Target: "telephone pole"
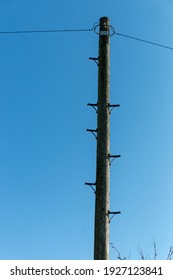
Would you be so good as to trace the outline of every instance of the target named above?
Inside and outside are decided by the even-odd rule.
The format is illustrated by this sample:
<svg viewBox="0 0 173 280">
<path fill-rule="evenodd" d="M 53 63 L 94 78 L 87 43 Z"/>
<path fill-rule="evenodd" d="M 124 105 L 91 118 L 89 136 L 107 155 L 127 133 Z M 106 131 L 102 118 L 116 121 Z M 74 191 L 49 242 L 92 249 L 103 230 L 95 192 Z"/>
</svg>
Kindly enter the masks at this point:
<svg viewBox="0 0 173 280">
<path fill-rule="evenodd" d="M 115 214 L 120 214 L 120 212 L 110 212 L 110 165 L 112 161 L 116 158 L 120 157 L 120 155 L 110 155 L 110 113 L 114 107 L 118 107 L 121 105 L 111 105 L 110 102 L 110 36 L 110 31 L 113 31 L 112 35 L 115 33 L 113 27 L 110 26 L 109 18 L 105 17 L 101 17 L 99 24 L 95 27 L 95 31 L 99 36 L 99 53 L 98 58 L 89 58 L 96 62 L 98 66 L 98 100 L 97 104 L 88 104 L 96 109 L 97 115 L 97 129 L 88 129 L 86 130 L 93 133 L 97 140 L 96 165 L 96 183 L 84 183 L 87 185 L 91 186 L 95 193 L 95 216 L 94 239 L 94 260 L 109 260 L 109 227 L 110 221 Z M 96 28 L 99 27 L 99 31 L 97 33 Z M 110 219 L 110 214 L 112 216 Z"/>
<path fill-rule="evenodd" d="M 99 30 L 99 42 L 98 73 L 98 106 L 97 129 L 97 148 L 96 171 L 96 189 L 95 212 L 95 222 L 94 245 L 94 260 L 105 260 L 109 259 L 109 219 L 110 199 L 110 167 L 109 163 L 110 147 L 110 116 L 109 112 L 110 96 L 110 25 L 109 20 L 106 16 L 100 19 Z"/>
</svg>

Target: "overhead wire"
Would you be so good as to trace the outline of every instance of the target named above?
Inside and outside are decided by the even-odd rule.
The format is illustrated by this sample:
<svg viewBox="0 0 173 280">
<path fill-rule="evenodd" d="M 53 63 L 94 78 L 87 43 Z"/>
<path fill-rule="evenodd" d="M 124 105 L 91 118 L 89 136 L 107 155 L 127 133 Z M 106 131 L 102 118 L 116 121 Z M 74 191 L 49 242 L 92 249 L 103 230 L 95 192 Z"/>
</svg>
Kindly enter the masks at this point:
<svg viewBox="0 0 173 280">
<path fill-rule="evenodd" d="M 97 27 L 96 23 L 95 23 L 92 28 L 86 29 L 57 29 L 33 30 L 25 30 L 7 31 L 0 31 L 0 35 L 17 34 L 24 34 L 41 33 L 55 33 L 72 32 L 88 32 L 95 31 L 95 27 Z M 172 47 L 165 45 L 157 43 L 147 40 L 146 40 L 129 35 L 124 34 L 117 32 L 113 33 L 116 35 L 117 35 L 131 39 L 136 40 L 140 42 L 149 44 L 154 45 L 158 47 L 167 48 L 165 49 L 173 50 L 173 47 Z"/>
<path fill-rule="evenodd" d="M 172 50 L 173 50 L 173 47 L 168 46 L 161 44 L 160 44 L 146 40 L 139 38 L 127 35 L 121 33 L 115 32 L 115 34 L 121 36 L 131 39 L 139 41 L 145 43 L 151 44 L 159 47 L 166 48 Z"/>
<path fill-rule="evenodd" d="M 85 29 L 51 29 L 35 30 L 24 30 L 8 31 L 0 31 L 0 35 L 7 34 L 7 35 L 10 34 L 20 34 L 37 33 L 56 33 L 61 32 L 59 33 L 64 32 L 89 32 L 93 31 L 95 26 L 98 23 L 93 23 L 95 24 L 91 27 L 93 28 Z"/>
<path fill-rule="evenodd" d="M 0 35 L 11 34 L 21 34 L 36 33 L 51 33 L 66 32 L 88 32 L 93 31 L 93 27 L 92 29 L 59 29 L 43 30 L 28 30 L 12 31 L 0 31 Z"/>
</svg>

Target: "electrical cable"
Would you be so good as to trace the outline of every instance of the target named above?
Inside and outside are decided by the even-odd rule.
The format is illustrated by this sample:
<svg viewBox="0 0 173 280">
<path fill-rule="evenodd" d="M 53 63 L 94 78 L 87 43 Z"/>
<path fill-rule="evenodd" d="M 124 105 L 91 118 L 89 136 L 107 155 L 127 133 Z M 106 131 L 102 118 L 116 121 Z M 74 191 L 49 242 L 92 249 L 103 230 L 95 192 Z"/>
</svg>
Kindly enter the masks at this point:
<svg viewBox="0 0 173 280">
<path fill-rule="evenodd" d="M 11 34 L 21 34 L 36 33 L 50 33 L 65 32 L 88 32 L 93 31 L 93 27 L 92 29 L 60 29 L 44 30 L 25 30 L 21 31 L 23 30 L 17 31 L 0 31 L 0 35 Z"/>
<path fill-rule="evenodd" d="M 168 46 L 164 45 L 149 41 L 142 39 L 127 35 L 121 33 L 115 32 L 116 35 L 118 35 L 131 39 L 139 41 L 145 43 L 151 44 L 159 47 L 166 48 L 172 50 L 173 50 L 173 47 Z"/>
<path fill-rule="evenodd" d="M 95 30 L 98 25 L 99 24 L 95 23 L 92 28 L 88 29 L 59 29 L 35 30 L 26 30 L 8 31 L 0 31 L 0 35 L 17 34 L 24 34 L 41 33 L 50 33 L 73 32 L 88 32 L 95 31 Z M 124 34 L 114 31 L 112 35 L 116 34 L 117 35 L 125 37 L 131 39 L 136 40 L 140 42 L 151 44 L 156 46 L 168 49 L 173 50 L 173 47 L 168 46 L 161 44 L 160 44 L 146 40 L 139 38 Z"/>
</svg>

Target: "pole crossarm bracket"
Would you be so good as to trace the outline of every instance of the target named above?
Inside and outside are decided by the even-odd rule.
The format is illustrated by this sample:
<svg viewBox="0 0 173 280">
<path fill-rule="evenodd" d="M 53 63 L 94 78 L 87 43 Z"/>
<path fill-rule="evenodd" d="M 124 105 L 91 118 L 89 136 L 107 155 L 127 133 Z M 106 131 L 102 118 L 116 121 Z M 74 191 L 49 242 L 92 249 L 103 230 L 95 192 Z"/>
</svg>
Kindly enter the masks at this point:
<svg viewBox="0 0 173 280">
<path fill-rule="evenodd" d="M 99 103 L 93 104 L 95 103 L 89 103 L 86 105 L 93 107 L 96 112 L 97 114 L 98 112 L 98 108 L 97 110 L 98 104 Z"/>
<path fill-rule="evenodd" d="M 98 67 L 99 65 L 99 58 L 98 57 L 94 58 L 96 57 L 89 57 L 89 60 L 93 60 L 97 65 Z"/>
<path fill-rule="evenodd" d="M 120 107 L 120 104 L 110 104 L 109 102 L 108 106 L 110 109 L 109 113 L 111 114 L 112 110 L 116 108 L 116 107 Z"/>
<path fill-rule="evenodd" d="M 113 217 L 118 214 L 121 214 L 121 212 L 119 211 L 114 212 L 110 211 L 108 211 L 109 219 L 109 223 L 110 223 Z M 112 215 L 111 217 L 109 216 Z"/>
<path fill-rule="evenodd" d="M 99 130 L 95 129 L 96 130 L 92 129 L 88 129 L 85 131 L 90 132 L 94 135 L 94 136 L 96 139 L 97 141 L 97 131 Z"/>
<path fill-rule="evenodd" d="M 96 186 L 96 183 L 91 183 L 85 182 L 85 185 L 90 186 L 94 192 L 95 194 L 96 192 L 96 191 L 94 187 L 92 186 Z"/>
<path fill-rule="evenodd" d="M 114 160 L 117 158 L 120 158 L 122 156 L 120 155 L 110 155 L 109 153 L 108 158 L 109 156 L 109 160 L 110 164 L 109 162 L 110 166 L 113 161 Z M 112 159 L 112 160 L 111 161 L 111 159 Z"/>
</svg>

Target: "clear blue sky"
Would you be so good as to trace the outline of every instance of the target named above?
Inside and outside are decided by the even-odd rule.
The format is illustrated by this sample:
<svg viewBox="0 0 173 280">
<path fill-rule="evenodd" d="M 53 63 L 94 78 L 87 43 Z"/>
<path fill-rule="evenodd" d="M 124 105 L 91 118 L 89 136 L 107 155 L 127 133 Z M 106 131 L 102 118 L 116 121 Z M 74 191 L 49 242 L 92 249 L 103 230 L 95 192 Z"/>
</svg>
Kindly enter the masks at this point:
<svg viewBox="0 0 173 280">
<path fill-rule="evenodd" d="M 0 259 L 93 259 L 94 194 L 91 189 L 83 185 L 86 181 L 95 181 L 95 169 L 96 141 L 85 129 L 96 128 L 96 113 L 85 105 L 97 101 L 97 65 L 87 59 L 91 56 L 98 56 L 98 36 L 93 32 L 82 32 L 80 33 L 53 33 L 0 35 Z M 173 226 L 172 222 L 173 206 L 173 51 L 142 43 L 115 35 L 111 39 L 111 103 L 121 103 L 120 108 L 111 113 L 111 154 L 121 154 L 121 159 L 113 162 L 111 168 L 111 210 L 123 212 L 112 220 L 110 227 L 111 240 L 123 256 L 128 256 L 131 251 L 131 259 L 139 259 L 138 246 L 143 249 L 145 255 L 153 257 L 153 238 L 155 238 L 158 250 L 158 259 L 165 259 L 170 246 L 173 242 Z M 136 0 L 82 1 L 32 0 L 28 1 L 0 0 L 0 31 L 91 28 L 103 16 L 108 16 L 117 32 L 168 45 L 173 47 L 173 4 L 171 0 Z M 110 248 L 111 259 L 116 259 L 116 252 Z"/>
</svg>

